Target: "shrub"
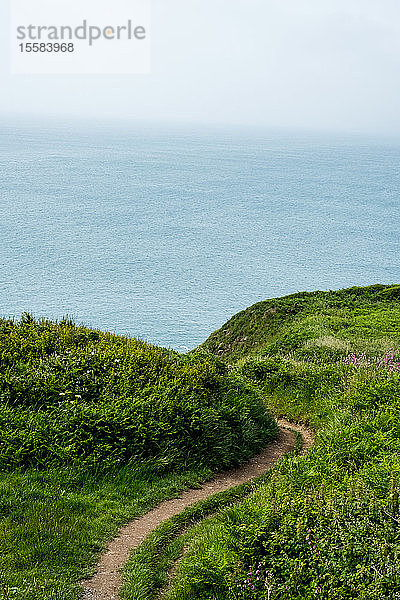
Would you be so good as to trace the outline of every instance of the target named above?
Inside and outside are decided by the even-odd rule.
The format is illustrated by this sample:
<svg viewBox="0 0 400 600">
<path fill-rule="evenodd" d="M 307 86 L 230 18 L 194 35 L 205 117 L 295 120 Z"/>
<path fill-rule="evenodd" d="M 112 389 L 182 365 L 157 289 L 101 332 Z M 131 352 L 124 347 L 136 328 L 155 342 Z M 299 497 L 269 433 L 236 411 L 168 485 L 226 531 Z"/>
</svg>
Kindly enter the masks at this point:
<svg viewBox="0 0 400 600">
<path fill-rule="evenodd" d="M 226 367 L 210 354 L 192 355 L 188 357 L 135 340 L 78 327 L 66 319 L 58 324 L 46 320 L 36 321 L 29 315 L 24 315 L 20 322 L 2 321 L 0 328 L 0 351 L 2 358 L 0 372 L 0 469 L 32 466 L 45 467 L 78 462 L 105 467 L 151 457 L 162 457 L 170 467 L 198 461 L 214 467 L 227 466 L 249 456 L 261 447 L 275 432 L 276 426 L 253 387 L 227 371 Z"/>
</svg>

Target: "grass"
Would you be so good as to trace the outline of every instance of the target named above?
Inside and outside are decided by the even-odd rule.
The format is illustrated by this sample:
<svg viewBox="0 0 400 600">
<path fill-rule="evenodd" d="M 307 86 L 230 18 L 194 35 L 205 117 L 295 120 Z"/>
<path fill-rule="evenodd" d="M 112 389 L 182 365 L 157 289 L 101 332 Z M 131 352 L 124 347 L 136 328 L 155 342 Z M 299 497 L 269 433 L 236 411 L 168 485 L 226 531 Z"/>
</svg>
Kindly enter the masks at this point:
<svg viewBox="0 0 400 600">
<path fill-rule="evenodd" d="M 154 600 L 160 597 L 167 598 L 169 593 L 167 589 L 169 580 L 169 573 L 174 564 L 182 555 L 186 546 L 204 531 L 208 531 L 215 521 L 215 515 L 225 509 L 234 505 L 252 494 L 256 495 L 260 489 L 273 475 L 274 467 L 263 475 L 250 481 L 216 494 L 189 507 L 174 517 L 166 521 L 156 528 L 152 533 L 134 552 L 124 571 L 124 578 L 125 584 L 122 591 L 122 597 L 128 600 Z M 299 453 L 302 447 L 302 438 L 296 431 L 296 445 L 293 451 L 287 454 L 282 460 L 288 460 L 290 456 Z"/>
<path fill-rule="evenodd" d="M 327 358 L 332 345 L 342 346 L 342 354 L 350 348 L 360 350 L 367 348 L 372 352 L 380 352 L 394 344 L 399 346 L 400 342 L 399 320 L 400 316 L 400 286 L 375 285 L 367 287 L 355 287 L 343 290 L 324 292 L 303 292 L 260 302 L 235 315 L 224 325 L 210 336 L 201 346 L 228 362 L 235 363 L 246 361 L 252 356 L 263 354 L 282 354 L 320 344 L 324 338 L 328 338 L 327 352 L 318 354 Z"/>
<path fill-rule="evenodd" d="M 29 315 L 24 315 L 20 322 L 0 321 L 0 471 L 31 467 L 45 468 L 71 464 L 85 465 L 88 469 L 112 467 L 150 458 L 161 460 L 167 468 L 177 468 L 200 461 L 215 468 L 226 466 L 247 457 L 260 448 L 272 425 L 272 421 L 253 388 L 228 371 L 224 365 L 210 355 L 185 356 L 132 339 L 77 327 L 69 321 L 55 323 L 45 320 L 36 321 Z"/>
<path fill-rule="evenodd" d="M 296 295 L 259 304 L 234 318 L 204 344 L 230 362 L 240 374 L 258 387 L 272 411 L 290 418 L 309 422 L 317 431 L 316 443 L 307 456 L 294 458 L 279 465 L 273 478 L 251 496 L 218 514 L 212 525 L 190 541 L 167 596 L 168 600 L 205 599 L 209 600 L 268 599 L 294 600 L 319 598 L 329 600 L 400 598 L 400 423 L 399 419 L 400 377 L 396 364 L 396 352 L 389 361 L 390 348 L 399 349 L 400 323 L 399 286 L 373 286 L 366 288 Z M 271 327 L 266 326 L 269 318 L 274 320 Z"/>
<path fill-rule="evenodd" d="M 132 339 L 80 327 L 67 320 L 56 323 L 24 314 L 20 321 L 0 320 L 0 599 L 71 600 L 80 597 L 78 580 L 91 572 L 99 552 L 122 524 L 189 486 L 196 486 L 215 470 L 234 465 L 256 453 L 276 432 L 276 424 L 264 405 L 256 389 L 237 374 L 231 374 L 223 363 L 210 355 L 185 356 Z"/>
<path fill-rule="evenodd" d="M 85 470 L 72 467 L 62 469 L 3 474 L 0 481 L 0 598 L 14 598 L 20 600 L 75 599 L 80 597 L 80 591 L 76 583 L 83 576 L 92 573 L 97 553 L 103 548 L 106 540 L 112 538 L 120 525 L 152 508 L 162 500 L 177 495 L 183 488 L 195 487 L 212 473 L 208 468 L 194 468 L 190 471 L 163 475 L 150 464 L 139 467 L 135 466 L 116 469 L 101 473 L 89 473 Z"/>
<path fill-rule="evenodd" d="M 186 486 L 199 484 L 218 465 L 234 464 L 258 450 L 275 431 L 266 406 L 276 414 L 307 422 L 317 431 L 316 443 L 307 456 L 287 456 L 256 489 L 243 487 L 184 512 L 158 529 L 134 555 L 126 570 L 126 600 L 151 599 L 165 586 L 168 569 L 185 547 L 178 571 L 163 595 L 170 600 L 265 600 L 367 600 L 400 598 L 400 373 L 396 366 L 400 339 L 400 286 L 374 286 L 327 292 L 308 292 L 262 302 L 238 314 L 205 342 L 200 350 L 185 357 L 132 340 L 80 328 L 67 321 L 56 324 L 25 317 L 18 323 L 3 321 L 0 328 L 1 368 L 0 447 L 0 582 L 3 598 L 68 600 L 78 598 L 77 580 L 92 569 L 96 555 L 120 525 Z"/>
</svg>

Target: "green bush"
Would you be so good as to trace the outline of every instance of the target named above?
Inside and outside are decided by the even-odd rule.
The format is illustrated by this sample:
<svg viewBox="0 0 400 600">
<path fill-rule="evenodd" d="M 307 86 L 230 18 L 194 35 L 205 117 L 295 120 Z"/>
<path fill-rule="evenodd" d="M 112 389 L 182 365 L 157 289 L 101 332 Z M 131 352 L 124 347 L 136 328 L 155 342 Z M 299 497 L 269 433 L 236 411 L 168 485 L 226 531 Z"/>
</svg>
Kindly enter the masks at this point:
<svg viewBox="0 0 400 600">
<path fill-rule="evenodd" d="M 199 462 L 214 467 L 227 466 L 251 455 L 275 434 L 276 425 L 253 388 L 235 375 L 228 373 L 226 367 L 210 354 L 187 357 L 135 340 L 78 327 L 66 319 L 58 324 L 46 320 L 36 321 L 29 315 L 24 315 L 20 322 L 4 321 L 0 322 L 0 469 L 37 466 L 41 468 L 77 462 L 103 467 L 160 456 L 168 467 Z"/>
<path fill-rule="evenodd" d="M 244 376 L 259 382 L 269 383 L 272 386 L 281 383 L 290 383 L 292 380 L 292 374 L 287 362 L 278 357 L 271 356 L 273 357 L 266 356 L 258 359 L 251 359 L 245 362 L 240 371 Z"/>
</svg>

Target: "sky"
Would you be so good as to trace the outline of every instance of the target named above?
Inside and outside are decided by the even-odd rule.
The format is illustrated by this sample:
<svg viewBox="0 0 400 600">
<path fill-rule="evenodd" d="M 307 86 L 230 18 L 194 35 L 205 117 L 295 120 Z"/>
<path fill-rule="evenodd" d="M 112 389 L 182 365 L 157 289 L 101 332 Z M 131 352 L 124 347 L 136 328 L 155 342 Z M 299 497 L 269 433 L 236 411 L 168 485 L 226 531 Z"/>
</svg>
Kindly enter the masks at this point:
<svg viewBox="0 0 400 600">
<path fill-rule="evenodd" d="M 3 118 L 12 115 L 51 116 L 177 122 L 209 123 L 373 133 L 400 135 L 400 2 L 395 0 L 152 0 L 152 67 L 150 75 L 10 75 L 7 35 L 2 35 L 0 113 Z M 7 0 L 1 0 L 0 19 L 4 28 L 8 22 Z"/>
</svg>

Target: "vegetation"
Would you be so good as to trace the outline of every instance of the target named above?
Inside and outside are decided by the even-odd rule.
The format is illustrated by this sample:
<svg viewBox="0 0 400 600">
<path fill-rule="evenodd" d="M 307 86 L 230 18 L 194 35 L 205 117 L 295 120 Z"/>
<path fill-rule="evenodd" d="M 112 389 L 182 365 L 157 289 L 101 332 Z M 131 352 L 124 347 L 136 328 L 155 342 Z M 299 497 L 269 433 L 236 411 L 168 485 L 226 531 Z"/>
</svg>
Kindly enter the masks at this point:
<svg viewBox="0 0 400 600">
<path fill-rule="evenodd" d="M 238 374 L 230 373 L 222 362 L 210 355 L 185 356 L 132 339 L 78 327 L 67 319 L 59 323 L 36 319 L 26 313 L 20 321 L 0 320 L 0 597 L 29 600 L 68 599 L 80 597 L 76 581 L 93 566 L 94 557 L 119 525 L 190 485 L 197 485 L 216 469 L 235 464 L 253 454 L 276 434 L 276 424 L 261 401 L 258 391 Z"/>
<path fill-rule="evenodd" d="M 122 590 L 122 597 L 128 600 L 154 600 L 168 595 L 168 583 L 176 564 L 183 554 L 188 543 L 196 536 L 200 536 L 204 530 L 209 534 L 209 528 L 214 522 L 213 516 L 226 507 L 232 505 L 258 491 L 273 475 L 275 466 L 261 476 L 255 479 L 211 496 L 189 507 L 177 515 L 161 524 L 137 549 L 133 554 L 124 571 L 124 578 L 126 582 Z M 302 449 L 302 437 L 296 431 L 296 446 L 292 452 L 297 453 Z M 289 454 L 283 458 L 288 459 Z"/>
<path fill-rule="evenodd" d="M 247 360 L 252 356 L 258 357 L 264 355 L 284 356 L 295 351 L 298 358 L 302 357 L 308 360 L 320 358 L 325 362 L 335 362 L 339 357 L 347 355 L 353 349 L 360 352 L 365 350 L 370 354 L 383 352 L 393 343 L 398 346 L 400 339 L 400 285 L 393 286 L 376 285 L 326 292 L 303 292 L 258 303 L 232 317 L 224 326 L 212 334 L 201 347 L 230 362 Z"/>
<path fill-rule="evenodd" d="M 105 542 L 115 536 L 119 526 L 151 509 L 163 500 L 177 495 L 183 489 L 197 486 L 212 474 L 210 469 L 196 466 L 189 470 L 164 473 L 148 461 L 141 466 L 131 465 L 109 468 L 103 472 L 89 471 L 77 465 L 55 469 L 29 470 L 1 474 L 0 480 L 0 600 L 76 600 L 82 596 L 77 583 L 83 577 L 92 573 L 98 553 L 104 548 Z"/>
<path fill-rule="evenodd" d="M 400 598 L 400 529 L 399 492 L 400 464 L 400 376 L 399 369 L 400 325 L 400 286 L 372 286 L 331 292 L 303 293 L 260 303 L 235 316 L 202 345 L 236 366 L 234 370 L 258 387 L 275 413 L 310 423 L 317 433 L 316 443 L 307 456 L 289 458 L 280 462 L 269 480 L 243 501 L 227 508 L 205 523 L 197 535 L 186 540 L 186 549 L 175 577 L 165 595 L 168 600 L 207 599 L 211 600 L 268 599 L 294 600 L 319 598 L 329 600 Z"/>
<path fill-rule="evenodd" d="M 257 451 L 275 432 L 275 425 L 266 408 L 293 420 L 307 422 L 316 430 L 316 442 L 307 456 L 287 455 L 264 478 L 201 502 L 160 527 L 133 556 L 125 571 L 125 600 L 195 600 L 313 600 L 400 599 L 400 418 L 400 286 L 374 286 L 327 292 L 300 293 L 259 303 L 234 317 L 195 352 L 184 356 L 134 340 L 77 327 L 67 320 L 57 324 L 24 315 L 20 322 L 0 322 L 0 438 L 0 599 L 73 600 L 79 597 L 76 581 L 91 570 L 96 554 L 119 525 L 190 485 L 199 485 L 217 466 L 233 464 Z M 168 571 L 178 558 L 175 575 L 169 582 Z"/>
</svg>

